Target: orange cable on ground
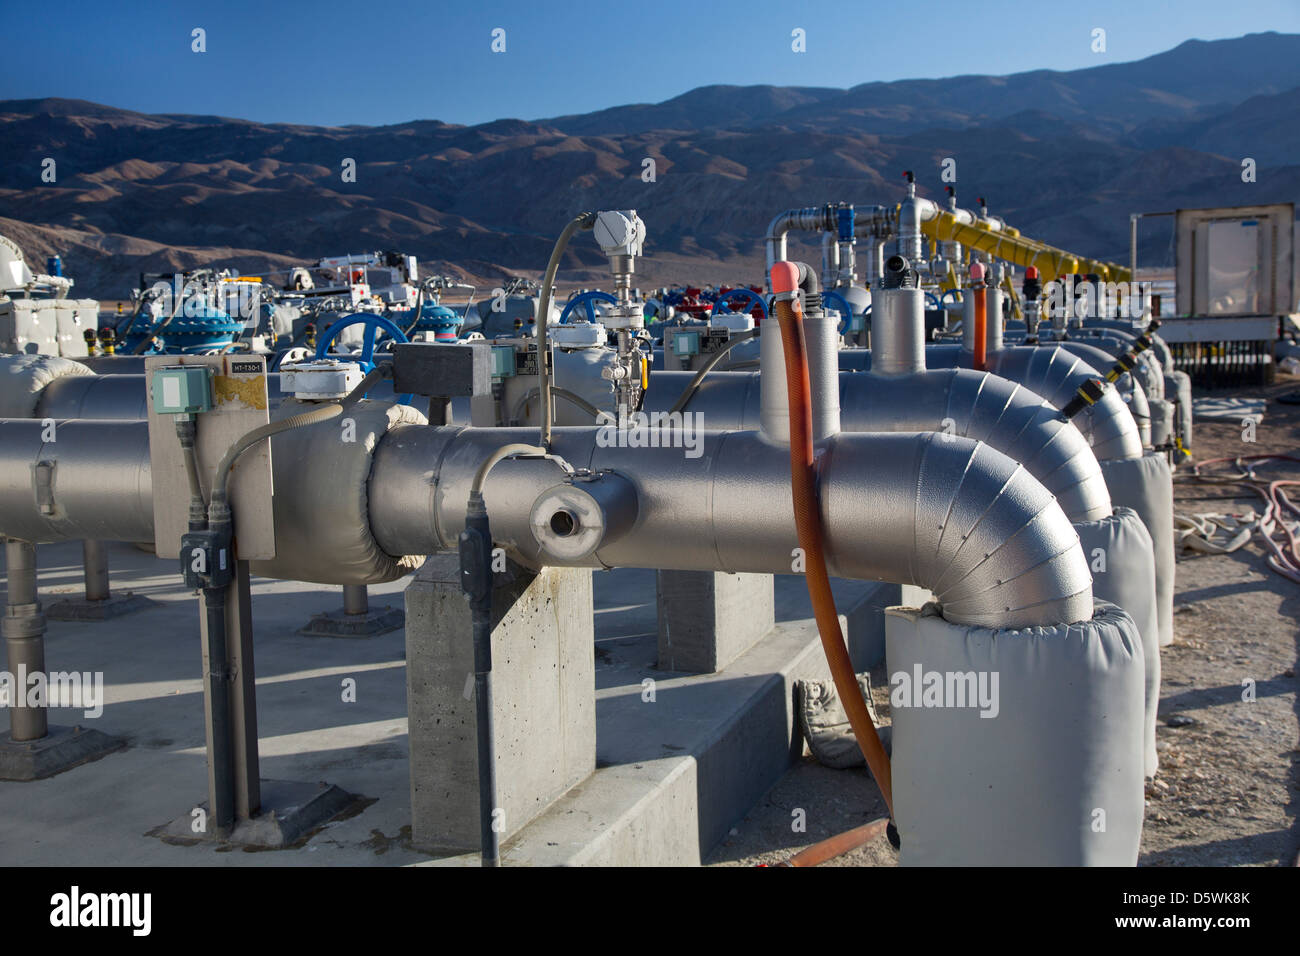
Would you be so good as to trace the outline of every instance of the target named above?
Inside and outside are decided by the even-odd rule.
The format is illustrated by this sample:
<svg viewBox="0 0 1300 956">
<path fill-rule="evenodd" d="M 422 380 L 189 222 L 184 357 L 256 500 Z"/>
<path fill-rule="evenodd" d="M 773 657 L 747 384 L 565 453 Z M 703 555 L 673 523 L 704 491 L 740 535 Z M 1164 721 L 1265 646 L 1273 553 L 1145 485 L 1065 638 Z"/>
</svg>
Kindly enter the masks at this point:
<svg viewBox="0 0 1300 956">
<path fill-rule="evenodd" d="M 849 830 L 806 848 L 779 865 L 787 867 L 806 867 L 815 866 L 865 845 L 886 831 L 889 823 L 888 818 L 882 818 L 871 823 Z"/>
</svg>

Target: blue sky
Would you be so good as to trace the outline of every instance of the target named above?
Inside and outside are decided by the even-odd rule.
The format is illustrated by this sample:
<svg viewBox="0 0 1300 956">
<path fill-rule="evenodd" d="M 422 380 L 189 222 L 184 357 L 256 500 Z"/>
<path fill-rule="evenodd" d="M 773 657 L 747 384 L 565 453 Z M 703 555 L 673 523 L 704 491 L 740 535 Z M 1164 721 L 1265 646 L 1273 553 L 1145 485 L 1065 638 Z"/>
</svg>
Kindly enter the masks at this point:
<svg viewBox="0 0 1300 956">
<path fill-rule="evenodd" d="M 978 73 L 1003 74 L 1043 68 L 1066 70 L 1143 58 L 1191 38 L 1212 39 L 1266 31 L 1300 33 L 1300 1 L 1291 0 L 1181 0 L 1169 2 L 1095 0 L 1088 5 L 961 0 L 774 2 L 767 0 L 566 0 L 426 2 L 174 2 L 39 2 L 21 5 L 7 0 L 4 21 L 10 28 L 0 75 L 0 99 L 55 96 L 86 99 L 145 112 L 182 112 L 323 125 L 396 123 L 418 118 L 471 124 L 506 117 L 532 119 L 668 98 L 698 86 L 716 83 L 847 87 L 868 81 Z M 207 53 L 191 52 L 191 30 L 206 30 Z M 806 54 L 791 52 L 791 31 L 806 30 Z M 1106 53 L 1092 52 L 1092 29 L 1106 29 Z M 491 52 L 493 29 L 505 29 L 506 52 Z"/>
</svg>

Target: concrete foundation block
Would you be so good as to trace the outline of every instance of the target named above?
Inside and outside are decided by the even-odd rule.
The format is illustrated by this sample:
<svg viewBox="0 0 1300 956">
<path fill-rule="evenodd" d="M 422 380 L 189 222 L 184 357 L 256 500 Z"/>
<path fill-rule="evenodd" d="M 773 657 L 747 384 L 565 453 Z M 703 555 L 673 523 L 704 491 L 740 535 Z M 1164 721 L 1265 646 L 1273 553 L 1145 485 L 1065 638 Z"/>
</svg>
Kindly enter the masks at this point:
<svg viewBox="0 0 1300 956">
<path fill-rule="evenodd" d="M 341 609 L 316 615 L 298 632 L 305 636 L 328 637 L 370 637 L 380 635 L 402 627 L 405 619 L 404 613 L 400 608 L 385 607 L 371 608 L 360 614 L 351 614 Z"/>
<path fill-rule="evenodd" d="M 331 784 L 272 780 L 259 781 L 262 803 L 255 816 L 237 821 L 229 834 L 198 826 L 193 810 L 154 830 L 148 834 L 174 844 L 188 845 L 206 843 L 228 844 L 259 849 L 286 849 L 301 845 L 304 839 L 331 820 L 356 806 L 362 799 Z M 209 810 L 208 801 L 197 804 L 205 813 Z"/>
<path fill-rule="evenodd" d="M 503 812 L 501 838 L 503 843 L 595 770 L 596 748 L 592 579 L 590 570 L 549 568 L 536 575 L 513 567 L 510 573 L 499 576 L 493 611 L 493 696 L 499 806 Z M 430 556 L 406 590 L 406 636 L 413 845 L 434 853 L 464 853 L 479 847 L 478 778 L 470 608 L 461 591 L 458 555 L 442 553 Z"/>
<path fill-rule="evenodd" d="M 51 604 L 44 611 L 47 619 L 65 621 L 98 621 L 107 620 L 157 606 L 158 602 L 141 595 L 130 592 L 113 594 L 104 600 L 70 599 L 60 600 Z"/>
<path fill-rule="evenodd" d="M 79 727 L 59 727 L 51 726 L 46 736 L 34 741 L 14 741 L 9 731 L 0 734 L 0 780 L 29 781 L 44 779 L 126 748 L 126 742 L 98 731 Z"/>
<path fill-rule="evenodd" d="M 724 669 L 770 631 L 775 623 L 773 576 L 768 574 L 661 570 L 657 572 L 658 631 L 658 667 L 664 670 L 697 673 L 714 673 Z"/>
</svg>

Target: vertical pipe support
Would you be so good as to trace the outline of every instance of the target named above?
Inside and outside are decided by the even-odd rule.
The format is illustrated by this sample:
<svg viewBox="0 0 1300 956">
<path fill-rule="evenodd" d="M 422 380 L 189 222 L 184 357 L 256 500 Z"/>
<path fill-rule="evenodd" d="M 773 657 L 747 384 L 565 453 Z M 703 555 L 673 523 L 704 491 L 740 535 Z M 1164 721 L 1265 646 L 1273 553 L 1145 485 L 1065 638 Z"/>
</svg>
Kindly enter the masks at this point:
<svg viewBox="0 0 1300 956">
<path fill-rule="evenodd" d="M 27 707 L 27 676 L 45 672 L 44 641 L 46 622 L 38 600 L 35 546 L 29 542 L 10 539 L 5 541 L 8 594 L 2 630 L 6 645 L 8 668 L 17 680 L 10 712 L 11 738 L 14 742 L 31 742 L 48 735 L 48 714 L 45 707 Z"/>
</svg>

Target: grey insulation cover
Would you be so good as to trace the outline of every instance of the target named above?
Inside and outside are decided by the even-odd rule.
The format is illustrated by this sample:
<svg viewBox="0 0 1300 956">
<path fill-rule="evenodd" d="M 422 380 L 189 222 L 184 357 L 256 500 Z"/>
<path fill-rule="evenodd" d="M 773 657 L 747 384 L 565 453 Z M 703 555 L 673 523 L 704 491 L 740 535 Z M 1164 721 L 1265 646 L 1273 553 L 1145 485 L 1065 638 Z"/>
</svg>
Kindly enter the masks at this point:
<svg viewBox="0 0 1300 956">
<path fill-rule="evenodd" d="M 1165 448 L 1172 442 L 1175 415 L 1173 403 L 1163 399 L 1150 399 L 1151 426 L 1151 437 L 1153 448 Z"/>
<path fill-rule="evenodd" d="M 1138 459 L 1114 459 L 1100 462 L 1114 507 L 1125 506 L 1137 511 L 1151 536 L 1155 559 L 1157 610 L 1161 646 L 1167 646 L 1173 642 L 1173 600 L 1175 581 L 1175 547 L 1174 543 L 1172 471 L 1163 454 L 1151 452 Z"/>
<path fill-rule="evenodd" d="M 400 424 L 427 424 L 425 417 L 412 407 L 365 400 L 334 419 L 271 437 L 276 535 L 276 558 L 250 562 L 252 573 L 274 578 L 335 585 L 376 584 L 398 579 L 416 569 L 425 556 L 389 556 L 374 541 L 369 522 L 368 483 L 375 447 L 391 427 Z M 315 406 L 288 399 L 273 414 L 280 420 Z M 350 442 L 345 440 L 344 425 L 349 419 L 355 423 Z"/>
<path fill-rule="evenodd" d="M 1144 657 L 1145 677 L 1144 710 L 1144 767 L 1146 777 L 1154 776 L 1158 768 L 1158 756 L 1156 748 L 1156 724 L 1160 693 L 1160 662 L 1158 617 L 1156 612 L 1155 571 L 1151 537 L 1136 512 L 1128 508 L 1117 508 L 1111 517 L 1074 524 L 1092 573 L 1094 598 L 1122 607 L 1137 625 Z"/>
<path fill-rule="evenodd" d="M 1193 438 L 1192 429 L 1193 416 L 1192 389 L 1190 377 L 1185 371 L 1174 371 L 1166 376 L 1166 392 L 1176 401 L 1178 408 L 1177 423 L 1178 431 L 1185 449 L 1191 451 Z"/>
<path fill-rule="evenodd" d="M 1130 616 L 1113 605 L 1098 603 L 1092 620 L 1081 624 L 1001 630 L 953 624 L 940 617 L 936 607 L 886 609 L 886 661 L 891 681 L 893 799 L 903 865 L 986 866 L 996 865 L 1131 866 L 1137 862 L 1144 804 L 1142 735 L 1144 663 L 1137 627 Z M 998 674 L 997 715 L 985 718 L 976 707 L 898 706 L 903 686 L 900 674 L 914 675 L 920 673 L 961 674 Z"/>
<path fill-rule="evenodd" d="M 28 418 L 34 415 L 38 406 L 41 393 L 46 386 L 57 379 L 68 376 L 94 375 L 94 371 L 77 362 L 51 355 L 25 354 L 0 356 L 0 418 Z"/>
</svg>

